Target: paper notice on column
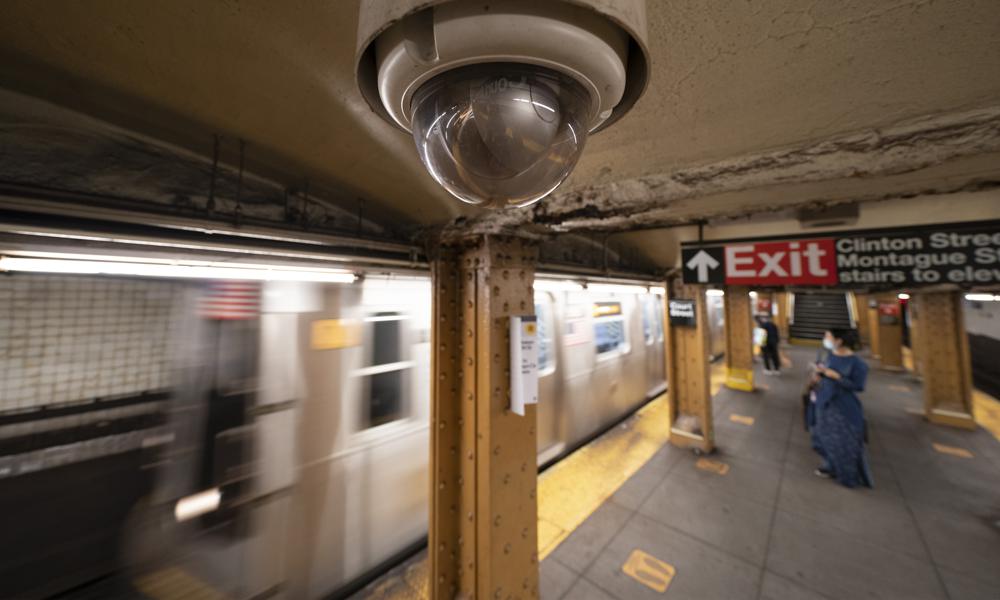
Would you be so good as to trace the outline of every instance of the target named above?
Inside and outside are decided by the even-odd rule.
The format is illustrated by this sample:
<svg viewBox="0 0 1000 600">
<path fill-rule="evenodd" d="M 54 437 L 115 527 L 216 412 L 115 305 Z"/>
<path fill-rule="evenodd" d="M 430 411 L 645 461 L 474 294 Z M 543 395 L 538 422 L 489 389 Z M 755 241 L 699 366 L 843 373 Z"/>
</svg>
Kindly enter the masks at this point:
<svg viewBox="0 0 1000 600">
<path fill-rule="evenodd" d="M 510 368 L 511 378 L 510 385 L 511 411 L 524 417 L 526 404 L 537 404 L 538 390 L 538 362 L 537 321 L 535 316 L 511 316 L 510 321 Z"/>
</svg>

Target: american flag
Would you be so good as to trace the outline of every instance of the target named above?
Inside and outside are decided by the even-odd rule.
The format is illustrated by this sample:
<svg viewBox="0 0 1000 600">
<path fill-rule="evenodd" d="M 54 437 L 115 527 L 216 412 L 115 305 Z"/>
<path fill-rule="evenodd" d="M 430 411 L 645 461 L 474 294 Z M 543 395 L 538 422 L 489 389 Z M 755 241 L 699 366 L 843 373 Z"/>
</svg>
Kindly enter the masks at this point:
<svg viewBox="0 0 1000 600">
<path fill-rule="evenodd" d="M 260 282 L 225 280 L 210 282 L 205 289 L 199 303 L 199 315 L 207 319 L 230 320 L 253 319 L 258 318 L 260 307 Z"/>
</svg>

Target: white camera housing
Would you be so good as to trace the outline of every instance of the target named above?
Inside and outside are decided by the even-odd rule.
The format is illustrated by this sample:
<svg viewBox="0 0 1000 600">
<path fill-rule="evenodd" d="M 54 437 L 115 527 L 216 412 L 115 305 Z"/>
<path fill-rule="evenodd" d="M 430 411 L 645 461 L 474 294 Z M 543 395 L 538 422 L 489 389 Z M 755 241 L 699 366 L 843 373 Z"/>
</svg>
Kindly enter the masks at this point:
<svg viewBox="0 0 1000 600">
<path fill-rule="evenodd" d="M 363 96 L 375 112 L 394 125 L 414 135 L 418 152 L 431 175 L 456 197 L 473 204 L 497 208 L 531 204 L 551 192 L 572 170 L 589 134 L 609 125 L 627 112 L 643 92 L 648 75 L 644 0 L 505 0 L 476 2 L 467 0 L 371 0 L 362 4 L 359 22 L 358 83 Z"/>
</svg>

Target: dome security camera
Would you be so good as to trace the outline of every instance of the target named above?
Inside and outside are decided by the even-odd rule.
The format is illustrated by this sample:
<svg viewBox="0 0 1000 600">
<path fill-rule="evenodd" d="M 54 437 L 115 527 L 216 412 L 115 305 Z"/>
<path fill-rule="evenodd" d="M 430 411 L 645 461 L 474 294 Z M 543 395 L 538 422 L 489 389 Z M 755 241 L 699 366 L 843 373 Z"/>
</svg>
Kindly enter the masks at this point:
<svg viewBox="0 0 1000 600">
<path fill-rule="evenodd" d="M 492 208 L 517 207 L 533 204 L 556 189 L 573 169 L 584 148 L 588 135 L 611 124 L 628 111 L 644 90 L 648 74 L 644 0 L 368 0 L 362 3 L 359 21 L 358 86 L 369 105 L 382 118 L 413 135 L 418 154 L 431 176 L 450 193 L 466 203 Z"/>
</svg>

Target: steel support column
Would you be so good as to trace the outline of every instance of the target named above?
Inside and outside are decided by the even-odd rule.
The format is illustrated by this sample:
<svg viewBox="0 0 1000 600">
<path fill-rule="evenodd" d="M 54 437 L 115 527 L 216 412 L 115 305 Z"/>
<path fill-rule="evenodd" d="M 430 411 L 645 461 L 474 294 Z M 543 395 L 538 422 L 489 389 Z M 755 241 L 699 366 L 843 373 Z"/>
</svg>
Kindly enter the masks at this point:
<svg viewBox="0 0 1000 600">
<path fill-rule="evenodd" d="M 903 369 L 902 343 L 902 329 L 901 314 L 898 310 L 898 300 L 896 292 L 876 294 L 875 298 L 878 304 L 876 324 L 878 331 L 876 338 L 878 342 L 878 355 L 882 369 L 899 371 Z M 881 308 L 896 304 L 897 311 L 896 316 L 884 315 Z"/>
<path fill-rule="evenodd" d="M 864 293 L 852 293 L 852 302 L 854 303 L 856 318 L 856 327 L 858 331 L 859 339 L 862 344 L 871 346 L 870 325 L 870 320 L 868 302 L 868 295 Z"/>
<path fill-rule="evenodd" d="M 777 308 L 774 317 L 775 324 L 779 331 L 780 338 L 787 342 L 789 335 L 789 292 L 785 291 L 781 291 L 773 293 L 773 301 Z"/>
<path fill-rule="evenodd" d="M 881 349 L 879 319 L 877 307 L 877 300 L 875 295 L 868 295 L 868 304 L 866 311 L 868 323 L 869 341 L 871 357 L 877 360 L 881 360 Z"/>
<path fill-rule="evenodd" d="M 709 349 L 707 308 L 704 286 L 682 284 L 680 278 L 666 281 L 665 313 L 664 317 L 665 333 L 664 337 L 670 423 L 670 442 L 677 446 L 698 448 L 709 453 L 714 447 L 714 436 L 708 358 Z M 671 325 L 669 307 L 671 299 L 695 300 L 695 327 Z"/>
<path fill-rule="evenodd" d="M 919 312 L 918 301 L 914 298 L 910 300 L 908 307 L 909 329 L 910 353 L 911 364 L 910 366 L 912 374 L 918 378 L 922 377 L 923 366 L 921 362 L 922 358 L 921 354 L 927 350 L 920 339 Z"/>
<path fill-rule="evenodd" d="M 726 342 L 726 376 L 725 385 L 732 389 L 744 391 L 753 391 L 753 347 L 752 334 L 753 326 L 749 289 L 745 286 L 728 286 L 725 291 L 724 301 Z"/>
<path fill-rule="evenodd" d="M 534 314 L 533 283 L 537 249 L 527 241 L 483 236 L 461 247 L 443 248 L 432 262 L 434 297 L 432 337 L 433 357 L 431 461 L 432 485 L 429 542 L 431 599 L 538 598 L 536 479 L 536 406 L 528 406 L 523 418 L 509 411 L 509 316 Z"/>
<path fill-rule="evenodd" d="M 921 347 L 915 350 L 922 367 L 925 416 L 930 422 L 975 430 L 976 425 L 972 413 L 972 389 L 971 360 L 964 320 L 961 292 L 952 291 L 915 293 L 915 309 L 918 314 L 915 340 Z"/>
</svg>

